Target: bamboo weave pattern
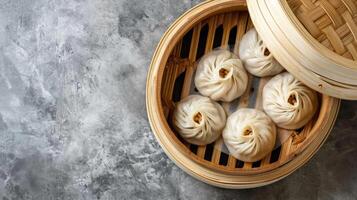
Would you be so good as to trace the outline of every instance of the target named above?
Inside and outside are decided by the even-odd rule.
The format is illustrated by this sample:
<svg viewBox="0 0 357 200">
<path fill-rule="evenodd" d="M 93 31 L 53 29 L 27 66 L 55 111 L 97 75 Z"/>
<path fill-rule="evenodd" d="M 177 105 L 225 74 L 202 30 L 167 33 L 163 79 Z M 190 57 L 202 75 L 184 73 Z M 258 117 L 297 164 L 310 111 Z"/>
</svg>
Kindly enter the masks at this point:
<svg viewBox="0 0 357 200">
<path fill-rule="evenodd" d="M 357 60 L 357 0 L 288 0 L 289 5 L 297 17 L 300 21 L 315 39 L 328 48 L 340 55 L 353 60 Z"/>
</svg>

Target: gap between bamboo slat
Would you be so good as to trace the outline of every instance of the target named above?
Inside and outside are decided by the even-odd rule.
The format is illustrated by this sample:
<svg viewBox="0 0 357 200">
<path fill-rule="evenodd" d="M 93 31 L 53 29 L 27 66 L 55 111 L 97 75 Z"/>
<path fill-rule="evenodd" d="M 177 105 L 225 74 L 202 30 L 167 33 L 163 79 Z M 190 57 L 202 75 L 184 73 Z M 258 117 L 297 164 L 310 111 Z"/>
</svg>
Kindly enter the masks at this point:
<svg viewBox="0 0 357 200">
<path fill-rule="evenodd" d="M 201 24 L 199 24 L 199 25 L 193 28 L 193 32 L 190 46 L 190 50 L 188 60 L 189 58 L 190 66 L 186 67 L 186 72 L 183 86 L 181 94 L 181 99 L 184 98 L 189 95 L 192 81 L 193 76 L 194 72 L 194 63 L 196 60 L 196 50 L 198 46 L 200 32 L 201 30 Z"/>
<path fill-rule="evenodd" d="M 173 74 L 175 70 L 174 63 L 169 61 L 165 69 L 166 71 L 165 78 L 164 76 L 165 83 L 163 86 L 163 93 L 162 95 L 164 99 L 167 106 L 171 109 L 169 105 L 171 104 L 172 100 L 172 95 L 174 84 L 175 79 L 176 81 L 176 73 L 175 76 L 170 75 Z M 173 48 L 172 56 L 175 56 L 179 54 L 181 46 L 181 42 L 180 45 L 175 46 L 174 50 Z"/>
</svg>

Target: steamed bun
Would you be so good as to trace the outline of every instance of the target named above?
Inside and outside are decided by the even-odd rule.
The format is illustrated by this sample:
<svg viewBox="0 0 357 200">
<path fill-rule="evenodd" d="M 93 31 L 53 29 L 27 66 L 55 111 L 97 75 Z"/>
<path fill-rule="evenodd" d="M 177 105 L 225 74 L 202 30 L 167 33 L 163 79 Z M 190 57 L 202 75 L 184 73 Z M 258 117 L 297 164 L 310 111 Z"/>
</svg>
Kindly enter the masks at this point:
<svg viewBox="0 0 357 200">
<path fill-rule="evenodd" d="M 240 43 L 239 48 L 239 56 L 241 60 L 242 60 L 247 71 L 255 76 L 262 77 L 275 75 L 283 71 L 284 69 L 275 59 L 269 51 L 263 42 L 254 28 L 246 33 L 243 37 Z"/>
<path fill-rule="evenodd" d="M 247 162 L 254 162 L 259 160 L 265 157 L 269 153 L 273 150 L 275 144 L 276 136 L 276 126 L 268 116 L 263 112 L 259 110 L 247 108 L 239 109 L 228 117 L 227 121 L 226 126 L 223 131 L 223 138 L 226 145 L 231 155 L 240 160 Z"/>
<path fill-rule="evenodd" d="M 213 100 L 218 101 L 230 102 L 243 94 L 247 87 L 248 77 L 246 72 L 241 62 L 236 55 L 227 50 L 216 50 L 204 56 L 200 61 L 198 65 L 195 77 L 195 83 L 196 87 L 201 94 L 209 97 Z"/>
<path fill-rule="evenodd" d="M 314 115 L 317 109 L 318 105 L 318 100 L 317 93 L 313 90 L 304 85 L 303 83 L 296 79 L 289 73 L 285 72 L 274 77 L 267 83 L 263 89 L 263 107 L 265 111 L 272 119 L 278 126 L 287 129 L 296 129 L 300 128 L 306 124 Z"/>
<path fill-rule="evenodd" d="M 213 101 L 207 97 L 205 97 L 198 95 L 190 95 L 182 100 L 177 104 L 173 114 L 173 121 L 174 129 L 179 133 L 182 138 L 190 143 L 198 145 L 203 145 L 211 143 L 217 139 L 221 134 L 226 122 L 226 114 L 224 110 L 221 105 Z"/>
</svg>

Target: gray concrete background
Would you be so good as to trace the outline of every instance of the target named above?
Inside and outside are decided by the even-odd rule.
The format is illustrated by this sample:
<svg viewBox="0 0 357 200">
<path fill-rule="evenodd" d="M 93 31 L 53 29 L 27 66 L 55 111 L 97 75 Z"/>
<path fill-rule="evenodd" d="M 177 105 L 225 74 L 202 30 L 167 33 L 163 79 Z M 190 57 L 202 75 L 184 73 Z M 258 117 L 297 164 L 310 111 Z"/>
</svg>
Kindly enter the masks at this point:
<svg viewBox="0 0 357 200">
<path fill-rule="evenodd" d="M 357 199 L 357 134 L 357 121 L 356 117 L 357 103 L 344 101 L 335 127 L 327 142 L 310 162 L 291 176 L 273 185 L 251 190 L 228 190 L 211 187 L 190 177 L 172 163 L 163 152 L 156 141 L 149 127 L 145 109 L 145 82 L 148 66 L 155 47 L 164 31 L 174 19 L 199 1 L 185 0 L 0 0 L 0 181 L 0 200 L 19 199 L 179 199 L 353 199 Z"/>
</svg>

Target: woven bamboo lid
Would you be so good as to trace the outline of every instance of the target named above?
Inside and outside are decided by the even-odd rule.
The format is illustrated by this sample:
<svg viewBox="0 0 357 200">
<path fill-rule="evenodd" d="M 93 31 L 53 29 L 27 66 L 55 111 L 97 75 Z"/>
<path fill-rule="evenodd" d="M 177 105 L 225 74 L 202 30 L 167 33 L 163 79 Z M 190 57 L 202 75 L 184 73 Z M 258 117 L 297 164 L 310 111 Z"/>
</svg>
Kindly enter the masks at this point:
<svg viewBox="0 0 357 200">
<path fill-rule="evenodd" d="M 310 87 L 322 93 L 332 96 L 344 99 L 357 100 L 357 0 L 248 0 L 247 3 L 252 20 L 257 30 L 269 49 L 280 63 L 291 73 L 300 80 Z"/>
</svg>

